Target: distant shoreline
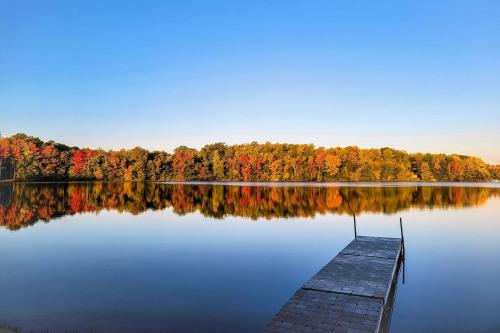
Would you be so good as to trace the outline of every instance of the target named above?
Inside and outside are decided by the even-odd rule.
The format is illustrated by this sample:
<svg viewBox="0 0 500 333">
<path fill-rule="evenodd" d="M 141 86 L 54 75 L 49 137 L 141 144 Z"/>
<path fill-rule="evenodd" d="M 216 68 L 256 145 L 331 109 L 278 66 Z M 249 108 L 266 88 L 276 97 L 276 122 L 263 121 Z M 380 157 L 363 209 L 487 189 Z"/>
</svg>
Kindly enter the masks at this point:
<svg viewBox="0 0 500 333">
<path fill-rule="evenodd" d="M 370 182 L 365 181 L 361 182 L 343 181 L 326 182 L 312 181 L 308 182 L 300 181 L 266 182 L 258 181 L 260 182 L 228 181 L 167 181 L 137 180 L 126 181 L 122 180 L 45 180 L 37 181 L 3 180 L 0 184 L 10 184 L 14 183 L 23 184 L 58 184 L 105 183 L 113 183 L 136 182 L 152 183 L 162 185 L 213 185 L 236 186 L 252 186 L 275 187 L 341 187 L 397 187 L 420 186 L 437 186 L 460 187 L 500 187 L 500 181 L 478 182 L 452 182 L 440 181 L 430 182 L 418 181 Z"/>
<path fill-rule="evenodd" d="M 478 157 L 452 154 L 411 153 L 388 147 L 364 149 L 355 146 L 339 147 L 317 147 L 312 144 L 290 144 L 256 143 L 227 145 L 223 143 L 208 144 L 199 149 L 180 146 L 172 153 L 161 151 L 149 151 L 138 147 L 128 150 L 109 150 L 71 147 L 52 141 L 45 142 L 37 138 L 22 134 L 17 134 L 10 137 L 0 137 L 0 180 L 90 180 L 187 181 L 225 182 L 230 181 L 249 183 L 288 182 L 292 183 L 329 182 L 341 183 L 426 182 L 488 182 L 500 179 L 500 165 L 489 165 Z"/>
</svg>

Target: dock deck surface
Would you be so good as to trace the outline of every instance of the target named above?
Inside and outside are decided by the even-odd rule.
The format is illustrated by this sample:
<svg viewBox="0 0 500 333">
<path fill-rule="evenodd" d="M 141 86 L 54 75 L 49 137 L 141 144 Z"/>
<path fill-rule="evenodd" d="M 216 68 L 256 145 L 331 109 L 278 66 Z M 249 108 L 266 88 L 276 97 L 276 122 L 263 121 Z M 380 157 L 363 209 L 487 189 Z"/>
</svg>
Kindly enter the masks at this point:
<svg viewBox="0 0 500 333">
<path fill-rule="evenodd" d="M 376 237 L 358 236 L 333 259 L 299 289 L 275 316 L 265 328 L 263 332 L 378 332 L 381 324 L 382 317 L 397 271 L 397 267 L 401 253 L 401 239 Z"/>
</svg>

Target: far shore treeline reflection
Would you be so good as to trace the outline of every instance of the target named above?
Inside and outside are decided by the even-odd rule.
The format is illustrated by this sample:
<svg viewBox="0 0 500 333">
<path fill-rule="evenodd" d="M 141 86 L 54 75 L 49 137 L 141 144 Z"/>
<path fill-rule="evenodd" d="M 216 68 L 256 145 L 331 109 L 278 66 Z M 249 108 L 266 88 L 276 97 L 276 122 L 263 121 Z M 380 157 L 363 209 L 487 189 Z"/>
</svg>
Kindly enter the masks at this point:
<svg viewBox="0 0 500 333">
<path fill-rule="evenodd" d="M 149 182 L 90 182 L 86 183 L 22 183 L 0 184 L 0 226 L 13 230 L 28 226 L 40 221 L 48 222 L 59 217 L 81 213 L 95 213 L 106 210 L 139 214 L 147 210 L 159 210 L 170 208 L 179 216 L 197 211 L 207 217 L 221 219 L 227 216 L 245 217 L 253 219 L 264 218 L 268 219 L 277 218 L 312 217 L 316 214 L 359 214 L 364 212 L 390 214 L 413 208 L 427 209 L 438 208 L 456 208 L 482 205 L 491 197 L 500 195 L 500 188 L 443 186 L 352 187 L 344 186 L 305 187 L 295 186 L 235 186 L 207 184 L 160 184 Z"/>
</svg>

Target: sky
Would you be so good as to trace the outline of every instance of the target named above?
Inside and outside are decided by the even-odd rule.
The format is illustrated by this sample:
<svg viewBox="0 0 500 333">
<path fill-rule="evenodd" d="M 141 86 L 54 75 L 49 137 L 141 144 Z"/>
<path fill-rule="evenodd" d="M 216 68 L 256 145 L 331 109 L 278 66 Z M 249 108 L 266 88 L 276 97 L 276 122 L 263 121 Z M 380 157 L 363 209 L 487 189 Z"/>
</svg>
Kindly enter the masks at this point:
<svg viewBox="0 0 500 333">
<path fill-rule="evenodd" d="M 239 143 L 260 142 L 313 143 L 318 146 L 392 147 L 412 152 L 454 153 L 479 156 L 487 162 L 500 164 L 500 1 L 263 1 L 69 1 L 0 1 L 0 131 L 4 137 L 20 132 L 70 145 L 103 149 L 141 147 L 171 151 L 180 144 L 198 148 L 213 142 Z"/>
</svg>

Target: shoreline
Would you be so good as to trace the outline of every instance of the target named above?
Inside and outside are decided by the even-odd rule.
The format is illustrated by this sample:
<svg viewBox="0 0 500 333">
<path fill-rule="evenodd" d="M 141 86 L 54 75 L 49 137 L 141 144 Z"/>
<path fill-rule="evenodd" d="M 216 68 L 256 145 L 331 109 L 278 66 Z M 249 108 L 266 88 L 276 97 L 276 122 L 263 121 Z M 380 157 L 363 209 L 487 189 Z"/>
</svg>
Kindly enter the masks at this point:
<svg viewBox="0 0 500 333">
<path fill-rule="evenodd" d="M 237 181 L 168 181 L 138 180 L 124 181 L 126 180 L 53 180 L 55 181 L 46 180 L 36 181 L 2 180 L 0 184 L 40 184 L 89 183 L 131 183 L 136 182 L 153 183 L 161 185 L 211 185 L 234 186 L 252 186 L 275 187 L 393 187 L 428 186 L 469 187 L 491 187 L 496 188 L 500 187 L 500 181 L 482 182 L 454 182 L 440 181 L 430 182 L 416 181 L 372 182 L 334 181 L 330 182 L 300 181 L 288 181 L 284 182 L 274 181 L 267 182 L 257 181 L 253 182 Z"/>
</svg>

